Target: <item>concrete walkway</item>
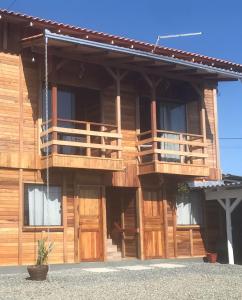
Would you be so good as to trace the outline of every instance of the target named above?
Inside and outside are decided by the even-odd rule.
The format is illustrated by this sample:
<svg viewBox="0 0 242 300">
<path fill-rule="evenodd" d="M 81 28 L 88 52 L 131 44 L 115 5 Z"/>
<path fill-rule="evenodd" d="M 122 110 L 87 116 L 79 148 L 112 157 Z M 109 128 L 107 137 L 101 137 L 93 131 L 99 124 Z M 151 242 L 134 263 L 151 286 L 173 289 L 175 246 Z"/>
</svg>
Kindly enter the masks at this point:
<svg viewBox="0 0 242 300">
<path fill-rule="evenodd" d="M 134 266 L 134 265 L 147 266 L 151 264 L 167 263 L 178 264 L 198 262 L 203 262 L 202 258 L 189 258 L 185 259 L 160 259 L 144 260 L 142 261 L 138 259 L 124 259 L 121 261 L 94 262 L 69 263 L 67 264 L 50 264 L 50 270 L 52 271 L 56 271 L 73 269 L 102 268 L 117 267 Z M 0 274 L 22 274 L 27 272 L 26 268 L 28 267 L 26 266 L 0 266 Z"/>
</svg>

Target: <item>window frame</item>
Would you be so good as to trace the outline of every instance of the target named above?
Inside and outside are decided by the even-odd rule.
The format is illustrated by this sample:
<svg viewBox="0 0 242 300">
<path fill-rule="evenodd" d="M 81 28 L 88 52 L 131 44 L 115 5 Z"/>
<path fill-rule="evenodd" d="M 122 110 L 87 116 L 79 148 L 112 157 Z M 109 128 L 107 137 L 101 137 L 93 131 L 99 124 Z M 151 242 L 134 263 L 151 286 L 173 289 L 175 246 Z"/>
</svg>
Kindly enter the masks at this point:
<svg viewBox="0 0 242 300">
<path fill-rule="evenodd" d="M 63 197 L 64 199 L 63 192 L 63 187 L 59 184 L 50 184 L 50 187 L 56 187 L 60 188 L 61 199 L 60 203 L 61 215 L 61 225 L 26 225 L 24 224 L 25 216 L 25 201 L 26 187 L 29 185 L 33 185 L 46 186 L 46 184 L 42 182 L 25 181 L 23 182 L 22 197 L 22 230 L 23 232 L 28 231 L 47 231 L 45 230 L 58 232 L 61 231 L 61 233 L 64 229 L 64 225 L 63 202 Z"/>
</svg>

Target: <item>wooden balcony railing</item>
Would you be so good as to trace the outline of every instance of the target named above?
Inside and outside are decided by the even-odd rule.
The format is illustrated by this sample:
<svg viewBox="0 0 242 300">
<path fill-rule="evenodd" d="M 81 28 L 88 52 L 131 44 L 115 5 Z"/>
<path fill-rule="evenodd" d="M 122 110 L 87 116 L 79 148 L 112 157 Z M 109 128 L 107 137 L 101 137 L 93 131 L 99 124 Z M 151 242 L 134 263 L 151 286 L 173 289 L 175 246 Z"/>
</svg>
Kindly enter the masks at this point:
<svg viewBox="0 0 242 300">
<path fill-rule="evenodd" d="M 188 165 L 193 165 L 206 166 L 206 160 L 207 156 L 206 149 L 207 147 L 205 139 L 202 135 L 192 134 L 161 130 L 157 130 L 152 134 L 152 130 L 143 132 L 138 135 L 138 140 L 137 144 L 138 148 L 138 159 L 140 164 L 143 164 L 151 162 L 172 163 Z"/>
<path fill-rule="evenodd" d="M 121 147 L 119 141 L 121 138 L 121 134 L 118 134 L 117 127 L 113 125 L 71 120 L 63 119 L 57 119 L 57 126 L 52 126 L 52 121 L 50 120 L 42 123 L 41 143 L 41 150 L 42 156 L 46 156 L 48 146 L 48 152 L 50 155 L 55 154 L 59 154 L 91 157 L 110 158 L 121 159 Z"/>
</svg>

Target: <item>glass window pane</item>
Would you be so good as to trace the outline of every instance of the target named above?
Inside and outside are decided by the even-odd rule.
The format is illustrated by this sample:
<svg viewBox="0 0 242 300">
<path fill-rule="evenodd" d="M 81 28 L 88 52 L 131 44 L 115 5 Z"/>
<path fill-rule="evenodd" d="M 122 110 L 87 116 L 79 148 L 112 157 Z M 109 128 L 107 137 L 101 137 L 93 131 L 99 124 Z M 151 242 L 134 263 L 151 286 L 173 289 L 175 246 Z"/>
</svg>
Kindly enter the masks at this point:
<svg viewBox="0 0 242 300">
<path fill-rule="evenodd" d="M 47 191 L 46 186 L 42 185 L 36 185 L 27 185 L 25 191 L 24 219 L 24 225 L 33 226 L 53 226 L 53 225 L 57 226 L 61 225 L 61 187 L 50 187 L 49 192 L 49 200 L 47 197 Z"/>
</svg>

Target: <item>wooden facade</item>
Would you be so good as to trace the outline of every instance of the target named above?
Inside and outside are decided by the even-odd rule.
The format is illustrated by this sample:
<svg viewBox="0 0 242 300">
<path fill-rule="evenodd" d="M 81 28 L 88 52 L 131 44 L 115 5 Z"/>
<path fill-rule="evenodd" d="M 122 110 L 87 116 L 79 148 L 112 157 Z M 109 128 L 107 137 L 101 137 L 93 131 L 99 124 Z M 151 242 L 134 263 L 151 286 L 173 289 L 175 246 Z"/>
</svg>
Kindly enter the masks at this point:
<svg viewBox="0 0 242 300">
<path fill-rule="evenodd" d="M 207 233 L 205 225 L 177 225 L 176 206 L 177 183 L 187 180 L 219 179 L 220 173 L 218 150 L 216 98 L 217 80 L 197 76 L 196 82 L 192 76 L 184 78 L 184 73 L 178 68 L 177 72 L 172 72 L 173 68 L 166 73 L 157 71 L 151 74 L 146 73 L 146 62 L 141 60 L 137 69 L 131 58 L 124 58 L 114 53 L 71 46 L 69 50 L 63 50 L 63 45 L 51 41 L 49 45 L 48 68 L 49 86 L 52 102 L 50 119 L 46 120 L 42 105 L 45 67 L 44 67 L 43 36 L 41 43 L 31 43 L 28 38 L 42 33 L 44 27 L 40 23 L 31 25 L 20 18 L 12 18 L 6 14 L 1 18 L 0 37 L 0 178 L 0 265 L 33 264 L 36 258 L 36 244 L 39 237 L 48 235 L 50 240 L 54 241 L 54 249 L 50 259 L 50 263 L 70 263 L 84 261 L 101 261 L 107 259 L 106 240 L 110 231 L 117 231 L 121 240 L 120 248 L 124 257 L 137 257 L 141 259 L 205 256 L 207 235 L 211 244 L 212 232 Z M 47 158 L 45 150 L 47 146 L 49 150 L 48 163 L 50 174 L 50 184 L 61 187 L 61 226 L 25 226 L 25 189 L 28 184 L 45 184 Z M 168 102 L 183 102 L 186 108 L 186 132 L 173 132 L 158 128 L 157 121 L 158 102 L 161 98 Z M 67 87 L 75 93 L 89 93 L 89 102 L 83 98 L 75 108 L 74 117 L 69 119 L 58 116 L 60 109 L 59 91 Z M 141 114 L 142 97 L 150 100 L 149 118 Z M 84 89 L 97 90 L 100 100 L 98 105 L 91 101 L 90 92 Z M 168 155 L 177 158 L 172 162 L 162 158 Z M 162 144 L 176 145 L 168 149 L 162 148 Z M 144 123 L 150 128 L 144 130 Z M 125 66 L 118 68 L 123 61 Z M 171 134 L 180 136 L 174 139 Z M 160 68 L 166 70 L 166 64 Z M 204 203 L 204 213 L 206 216 L 206 208 Z M 68 29 L 66 34 L 72 34 Z"/>
</svg>

